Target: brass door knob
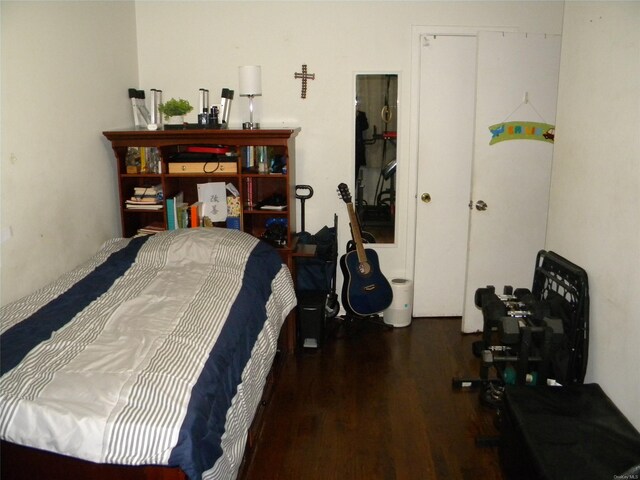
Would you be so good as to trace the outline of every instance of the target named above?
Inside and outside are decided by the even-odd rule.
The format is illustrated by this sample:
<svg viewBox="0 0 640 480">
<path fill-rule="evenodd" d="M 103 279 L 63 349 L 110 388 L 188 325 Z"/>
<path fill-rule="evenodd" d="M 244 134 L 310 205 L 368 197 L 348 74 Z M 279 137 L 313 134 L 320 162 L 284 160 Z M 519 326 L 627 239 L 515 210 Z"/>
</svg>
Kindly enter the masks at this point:
<svg viewBox="0 0 640 480">
<path fill-rule="evenodd" d="M 421 196 L 421 200 L 425 203 L 429 203 L 431 201 L 431 197 L 429 193 L 423 193 Z"/>
</svg>

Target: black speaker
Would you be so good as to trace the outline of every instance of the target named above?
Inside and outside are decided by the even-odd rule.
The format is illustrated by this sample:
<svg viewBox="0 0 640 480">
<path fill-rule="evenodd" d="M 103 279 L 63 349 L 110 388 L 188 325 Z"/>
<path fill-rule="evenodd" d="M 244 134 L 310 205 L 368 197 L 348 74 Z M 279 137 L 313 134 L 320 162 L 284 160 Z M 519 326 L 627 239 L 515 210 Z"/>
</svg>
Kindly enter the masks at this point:
<svg viewBox="0 0 640 480">
<path fill-rule="evenodd" d="M 304 348 L 321 348 L 324 338 L 326 292 L 312 292 L 303 292 L 298 294 L 298 304 L 297 308 L 298 318 L 298 325 L 297 338 L 299 347 Z"/>
</svg>

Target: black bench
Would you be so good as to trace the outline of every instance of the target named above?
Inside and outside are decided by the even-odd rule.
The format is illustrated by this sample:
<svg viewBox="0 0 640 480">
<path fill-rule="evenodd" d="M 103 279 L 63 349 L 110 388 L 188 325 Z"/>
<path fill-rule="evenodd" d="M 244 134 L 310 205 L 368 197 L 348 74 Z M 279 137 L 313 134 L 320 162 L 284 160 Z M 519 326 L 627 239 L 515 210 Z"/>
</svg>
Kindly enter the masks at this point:
<svg viewBox="0 0 640 480">
<path fill-rule="evenodd" d="M 640 434 L 608 397 L 598 384 L 582 384 L 563 387 L 534 387 L 518 385 L 507 385 L 505 389 L 504 404 L 501 415 L 501 432 L 500 455 L 502 465 L 508 479 L 581 480 L 597 479 L 608 480 L 640 480 Z"/>
</svg>

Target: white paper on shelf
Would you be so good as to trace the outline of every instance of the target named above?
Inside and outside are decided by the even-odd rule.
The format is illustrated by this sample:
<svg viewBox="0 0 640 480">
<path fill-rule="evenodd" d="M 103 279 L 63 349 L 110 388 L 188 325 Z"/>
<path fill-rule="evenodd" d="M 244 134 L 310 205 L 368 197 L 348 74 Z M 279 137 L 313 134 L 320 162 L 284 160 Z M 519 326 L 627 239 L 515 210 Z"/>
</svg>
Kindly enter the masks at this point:
<svg viewBox="0 0 640 480">
<path fill-rule="evenodd" d="M 222 222 L 226 220 L 227 216 L 226 187 L 224 182 L 210 182 L 197 185 L 198 197 L 198 201 L 203 202 L 203 216 L 208 218 L 213 222 Z"/>
</svg>

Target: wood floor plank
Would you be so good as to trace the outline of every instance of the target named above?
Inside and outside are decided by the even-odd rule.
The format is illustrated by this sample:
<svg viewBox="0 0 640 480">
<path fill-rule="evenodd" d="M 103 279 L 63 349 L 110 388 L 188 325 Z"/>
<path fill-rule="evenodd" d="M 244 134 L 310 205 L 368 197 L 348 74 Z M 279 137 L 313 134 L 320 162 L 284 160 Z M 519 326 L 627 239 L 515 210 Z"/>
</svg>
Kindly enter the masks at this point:
<svg viewBox="0 0 640 480">
<path fill-rule="evenodd" d="M 351 329 L 340 329 L 327 341 L 322 349 L 301 352 L 287 359 L 271 401 L 267 406 L 264 426 L 251 461 L 241 477 L 246 480 L 352 479 L 356 480 L 465 479 L 503 480 L 496 449 L 475 446 L 475 438 L 480 435 L 495 435 L 494 414 L 480 405 L 476 394 L 464 391 L 452 391 L 451 384 L 452 377 L 477 377 L 479 364 L 471 352 L 471 344 L 478 336 L 460 334 L 460 318 L 414 319 L 410 327 L 388 330 L 376 325 L 359 325 Z"/>
</svg>

